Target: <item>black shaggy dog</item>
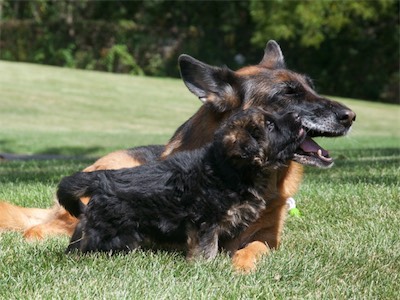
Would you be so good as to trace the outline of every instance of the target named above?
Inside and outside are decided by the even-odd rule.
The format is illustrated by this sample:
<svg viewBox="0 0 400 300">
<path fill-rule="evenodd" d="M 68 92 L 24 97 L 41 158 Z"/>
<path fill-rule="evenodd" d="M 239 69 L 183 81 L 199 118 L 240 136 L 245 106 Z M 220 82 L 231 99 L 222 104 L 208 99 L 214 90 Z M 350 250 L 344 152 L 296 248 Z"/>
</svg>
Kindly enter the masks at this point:
<svg viewBox="0 0 400 300">
<path fill-rule="evenodd" d="M 82 215 L 66 252 L 77 249 L 83 252 L 103 251 L 114 252 L 129 251 L 153 242 L 160 243 L 187 243 L 187 259 L 194 259 L 200 257 L 208 259 L 215 257 L 218 250 L 218 242 L 219 238 L 235 236 L 256 220 L 268 201 L 268 194 L 272 200 L 276 195 L 268 192 L 269 174 L 292 158 L 296 150 L 304 139 L 306 134 L 297 115 L 290 113 L 280 116 L 273 116 L 260 109 L 252 108 L 233 115 L 217 130 L 212 143 L 198 150 L 177 153 L 164 160 L 129 169 L 80 172 L 65 178 L 59 184 L 57 195 L 60 203 L 70 212 L 76 216 Z M 79 199 L 83 196 L 90 196 L 91 200 L 86 208 Z"/>
</svg>

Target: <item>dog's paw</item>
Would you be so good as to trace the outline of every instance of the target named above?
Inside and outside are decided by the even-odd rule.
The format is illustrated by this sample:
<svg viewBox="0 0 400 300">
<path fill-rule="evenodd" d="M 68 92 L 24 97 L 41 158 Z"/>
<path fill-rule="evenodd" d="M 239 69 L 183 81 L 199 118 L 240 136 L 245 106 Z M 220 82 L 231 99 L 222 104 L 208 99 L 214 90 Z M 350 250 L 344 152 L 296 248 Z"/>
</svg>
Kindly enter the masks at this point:
<svg viewBox="0 0 400 300">
<path fill-rule="evenodd" d="M 237 251 L 234 255 L 232 259 L 233 267 L 237 272 L 246 274 L 251 273 L 255 271 L 257 262 L 262 255 L 269 253 L 269 249 L 266 244 L 258 241 L 256 241 L 249 244 L 244 248 Z"/>
<path fill-rule="evenodd" d="M 42 240 L 44 239 L 44 235 L 43 231 L 40 226 L 33 226 L 25 231 L 23 235 L 24 238 L 28 241 L 33 241 Z"/>
<path fill-rule="evenodd" d="M 237 251 L 234 255 L 232 259 L 233 267 L 236 272 L 245 274 L 253 272 L 256 270 L 256 261 L 253 256 L 246 252 L 245 249 L 242 249 Z"/>
</svg>

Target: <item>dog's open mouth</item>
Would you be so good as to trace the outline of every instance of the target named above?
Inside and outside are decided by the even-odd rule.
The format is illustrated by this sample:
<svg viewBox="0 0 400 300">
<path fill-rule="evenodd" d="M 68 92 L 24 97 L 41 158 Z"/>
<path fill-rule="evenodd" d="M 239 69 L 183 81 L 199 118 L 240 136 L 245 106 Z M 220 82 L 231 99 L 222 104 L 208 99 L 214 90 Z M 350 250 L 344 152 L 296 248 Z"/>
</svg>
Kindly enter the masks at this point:
<svg viewBox="0 0 400 300">
<path fill-rule="evenodd" d="M 302 164 L 325 168 L 331 167 L 333 164 L 333 159 L 329 156 L 329 152 L 316 143 L 308 134 L 302 143 L 301 143 L 294 156 L 294 160 Z"/>
</svg>

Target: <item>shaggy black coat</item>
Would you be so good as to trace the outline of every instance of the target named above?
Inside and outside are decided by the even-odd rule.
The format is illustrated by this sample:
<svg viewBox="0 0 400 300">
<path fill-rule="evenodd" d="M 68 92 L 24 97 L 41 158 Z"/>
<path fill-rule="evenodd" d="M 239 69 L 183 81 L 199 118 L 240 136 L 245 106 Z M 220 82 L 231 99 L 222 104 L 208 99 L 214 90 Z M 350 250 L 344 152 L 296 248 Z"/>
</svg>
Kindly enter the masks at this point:
<svg viewBox="0 0 400 300">
<path fill-rule="evenodd" d="M 164 160 L 129 169 L 80 172 L 65 178 L 59 184 L 57 195 L 60 203 L 72 214 L 80 217 L 80 222 L 71 239 L 67 252 L 76 249 L 85 252 L 101 251 L 112 252 L 128 251 L 153 243 L 187 243 L 187 259 L 202 257 L 209 259 L 216 256 L 218 249 L 218 239 L 224 236 L 235 236 L 256 220 L 266 204 L 263 196 L 268 192 L 267 182 L 270 172 L 289 161 L 304 138 L 305 134 L 298 116 L 291 114 L 280 116 L 273 116 L 259 109 L 248 109 L 229 118 L 216 133 L 213 142 L 205 147 L 197 150 L 178 153 Z M 90 196 L 91 200 L 86 208 L 78 199 L 83 196 Z"/>
</svg>

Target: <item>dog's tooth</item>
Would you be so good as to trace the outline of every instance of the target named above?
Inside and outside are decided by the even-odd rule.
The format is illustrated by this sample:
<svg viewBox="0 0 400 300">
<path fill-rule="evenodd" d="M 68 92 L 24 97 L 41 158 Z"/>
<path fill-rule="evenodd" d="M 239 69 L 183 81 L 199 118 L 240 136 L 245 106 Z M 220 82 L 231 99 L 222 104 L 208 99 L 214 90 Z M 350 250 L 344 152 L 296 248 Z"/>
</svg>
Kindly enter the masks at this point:
<svg viewBox="0 0 400 300">
<path fill-rule="evenodd" d="M 318 156 L 322 157 L 322 151 L 320 148 L 317 152 Z"/>
</svg>

